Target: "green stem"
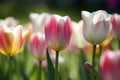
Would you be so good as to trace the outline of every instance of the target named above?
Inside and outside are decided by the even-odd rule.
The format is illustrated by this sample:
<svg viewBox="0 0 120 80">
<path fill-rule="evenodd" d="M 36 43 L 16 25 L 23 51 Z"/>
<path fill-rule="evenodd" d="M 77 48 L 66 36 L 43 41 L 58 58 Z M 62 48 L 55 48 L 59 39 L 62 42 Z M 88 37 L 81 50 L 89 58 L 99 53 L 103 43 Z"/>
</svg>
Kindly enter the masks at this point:
<svg viewBox="0 0 120 80">
<path fill-rule="evenodd" d="M 55 69 L 55 80 L 58 80 L 58 61 L 59 51 L 56 51 L 56 56 Z"/>
<path fill-rule="evenodd" d="M 119 45 L 118 43 L 119 46 L 119 50 L 120 48 L 120 40 L 118 40 Z"/>
<path fill-rule="evenodd" d="M 100 44 L 99 50 L 100 48 L 98 58 L 98 69 L 97 80 L 101 80 L 100 69 L 100 64 L 99 66 L 100 62 L 100 58 L 102 51 L 102 46 Z"/>
<path fill-rule="evenodd" d="M 42 66 L 42 62 L 40 61 L 39 60 L 38 72 L 38 80 L 42 80 L 41 77 Z"/>
<path fill-rule="evenodd" d="M 9 80 L 12 80 L 12 58 L 13 57 L 9 56 Z"/>
<path fill-rule="evenodd" d="M 91 76 L 92 79 L 90 80 L 95 80 L 95 59 L 96 49 L 96 45 L 93 45 L 93 49 L 92 60 L 92 78 Z"/>
<path fill-rule="evenodd" d="M 18 80 L 20 80 L 20 66 L 19 68 L 20 64 L 19 66 L 20 60 L 20 56 L 17 56 L 18 59 L 17 64 L 17 76 Z"/>
</svg>

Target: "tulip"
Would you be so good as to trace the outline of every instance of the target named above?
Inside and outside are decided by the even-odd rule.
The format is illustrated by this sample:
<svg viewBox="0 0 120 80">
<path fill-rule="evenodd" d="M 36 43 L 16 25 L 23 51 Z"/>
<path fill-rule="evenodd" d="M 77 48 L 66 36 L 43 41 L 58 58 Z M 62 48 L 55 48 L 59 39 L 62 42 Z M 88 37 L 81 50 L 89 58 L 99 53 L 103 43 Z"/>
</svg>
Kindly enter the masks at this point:
<svg viewBox="0 0 120 80">
<path fill-rule="evenodd" d="M 29 14 L 33 27 L 33 31 L 35 32 L 39 32 L 44 33 L 44 30 L 46 22 L 50 15 L 49 13 L 40 13 L 42 14 L 34 13 L 30 13 L 30 16 Z"/>
<path fill-rule="evenodd" d="M 38 33 L 33 33 L 31 39 L 30 44 L 30 48 L 34 57 L 38 60 L 41 61 L 45 59 L 46 53 L 46 46 L 47 48 L 44 34 Z"/>
<path fill-rule="evenodd" d="M 10 56 L 14 56 L 20 52 L 22 51 L 24 45 L 26 40 L 27 40 L 27 36 L 29 32 L 28 30 L 23 30 L 23 27 L 20 25 L 19 25 L 15 27 L 8 27 L 10 28 L 6 27 L 8 26 L 2 25 L 0 27 L 0 51 L 5 55 Z"/>
<path fill-rule="evenodd" d="M 12 57 L 21 52 L 25 43 L 25 42 L 27 39 L 27 37 L 29 33 L 29 31 L 24 29 L 23 28 L 21 25 L 19 25 L 15 27 L 9 27 L 5 25 L 0 25 L 0 50 L 2 54 L 9 56 L 10 61 L 9 62 L 9 80 L 12 80 L 12 69 L 11 71 L 12 67 Z"/>
<path fill-rule="evenodd" d="M 36 58 L 36 61 L 37 59 L 39 63 L 38 70 L 38 80 L 41 80 L 41 73 L 42 61 L 45 60 L 46 56 L 46 46 L 47 48 L 44 34 L 37 32 L 38 33 L 33 33 L 31 37 L 30 44 L 30 48 L 34 57 Z"/>
<path fill-rule="evenodd" d="M 92 63 L 92 75 L 91 79 L 94 80 L 95 80 L 95 71 L 94 73 L 95 65 L 95 57 L 96 49 L 96 45 L 101 43 L 102 42 L 107 38 L 109 30 L 110 25 L 109 22 L 109 16 L 106 11 L 100 10 L 97 11 L 92 13 L 86 11 L 82 11 L 81 16 L 82 14 L 83 22 L 83 35 L 85 39 L 89 42 L 93 44 L 93 48 Z"/>
<path fill-rule="evenodd" d="M 45 35 L 46 41 L 49 47 L 56 51 L 59 51 L 65 49 L 69 44 L 71 36 L 72 31 L 71 30 L 71 22 L 69 17 L 68 16 L 62 17 L 61 17 L 58 15 L 52 15 L 46 24 L 45 31 Z"/>
<path fill-rule="evenodd" d="M 109 25 L 110 27 L 109 20 L 109 16 L 106 11 L 100 10 L 92 13 L 86 11 L 82 11 L 81 15 L 82 13 L 83 23 L 83 34 L 86 40 L 91 43 L 94 44 L 99 44 L 100 43 L 107 38 L 109 30 Z"/>
<path fill-rule="evenodd" d="M 119 69 L 120 65 L 120 51 L 107 51 L 103 53 L 100 60 L 100 66 L 101 72 L 102 80 L 120 80 L 120 67 Z"/>
<path fill-rule="evenodd" d="M 111 18 L 111 22 L 110 20 L 112 27 L 112 36 L 117 39 L 119 43 L 118 44 L 120 50 L 120 32 L 119 34 L 120 30 L 120 15 L 118 14 L 113 14 Z"/>
<path fill-rule="evenodd" d="M 116 14 L 113 14 L 111 18 L 112 30 L 112 35 L 116 38 L 120 40 L 120 32 L 119 34 L 120 30 L 120 15 Z"/>
<path fill-rule="evenodd" d="M 68 47 L 70 40 L 72 31 L 71 28 L 71 21 L 69 17 L 68 16 L 62 17 L 58 15 L 51 15 L 49 19 L 46 23 L 45 30 L 45 36 L 47 44 L 49 47 L 56 51 L 56 56 L 55 71 L 55 80 L 58 80 L 58 61 L 59 51 L 60 51 L 66 48 L 67 47 Z"/>
</svg>

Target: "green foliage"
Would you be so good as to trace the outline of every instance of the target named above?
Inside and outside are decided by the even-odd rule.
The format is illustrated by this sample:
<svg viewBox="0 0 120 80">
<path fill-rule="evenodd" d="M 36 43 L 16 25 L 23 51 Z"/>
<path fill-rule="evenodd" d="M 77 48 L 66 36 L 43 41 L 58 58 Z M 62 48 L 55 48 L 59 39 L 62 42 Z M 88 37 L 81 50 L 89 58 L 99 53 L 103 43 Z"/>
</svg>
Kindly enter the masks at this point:
<svg viewBox="0 0 120 80">
<path fill-rule="evenodd" d="M 46 49 L 47 55 L 46 53 L 47 57 L 48 69 L 48 80 L 54 80 L 54 70 L 55 72 L 54 67 L 49 55 L 48 49 Z"/>
</svg>

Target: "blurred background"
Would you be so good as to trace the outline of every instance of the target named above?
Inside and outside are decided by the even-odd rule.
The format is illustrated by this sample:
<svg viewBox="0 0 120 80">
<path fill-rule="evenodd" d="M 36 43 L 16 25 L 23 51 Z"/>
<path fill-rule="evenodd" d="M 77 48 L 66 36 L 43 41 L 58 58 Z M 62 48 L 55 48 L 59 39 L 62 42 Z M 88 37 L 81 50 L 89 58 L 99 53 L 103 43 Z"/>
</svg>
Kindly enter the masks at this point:
<svg viewBox="0 0 120 80">
<path fill-rule="evenodd" d="M 78 21 L 79 21 L 81 17 L 81 11 L 84 10 L 91 11 L 89 12 L 95 11 L 101 9 L 103 9 L 110 13 L 119 13 L 120 3 L 120 1 L 118 0 L 0 0 L 0 18 L 4 18 L 10 16 L 12 16 L 19 20 L 20 20 L 21 23 L 25 23 L 29 21 L 29 14 L 30 12 L 43 13 L 41 12 L 55 13 L 61 15 L 68 15 L 73 19 L 71 20 Z"/>
</svg>

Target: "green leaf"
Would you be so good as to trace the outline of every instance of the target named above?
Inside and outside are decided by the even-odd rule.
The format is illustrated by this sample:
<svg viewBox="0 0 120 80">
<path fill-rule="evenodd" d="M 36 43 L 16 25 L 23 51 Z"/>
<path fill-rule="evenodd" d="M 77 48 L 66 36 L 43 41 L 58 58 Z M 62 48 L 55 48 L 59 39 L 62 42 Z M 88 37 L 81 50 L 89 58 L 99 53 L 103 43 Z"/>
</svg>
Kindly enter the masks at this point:
<svg viewBox="0 0 120 80">
<path fill-rule="evenodd" d="M 80 65 L 79 70 L 80 68 L 80 73 L 82 80 L 90 80 L 90 76 L 88 76 L 85 70 L 84 65 L 84 64 L 87 60 L 86 61 L 86 56 L 83 50 L 84 49 L 80 49 L 80 55 L 81 53 L 80 60 Z"/>
<path fill-rule="evenodd" d="M 49 55 L 48 49 L 46 49 L 46 54 L 47 52 L 46 56 L 47 54 L 47 58 L 48 68 L 48 80 L 54 80 L 54 67 Z"/>
</svg>

